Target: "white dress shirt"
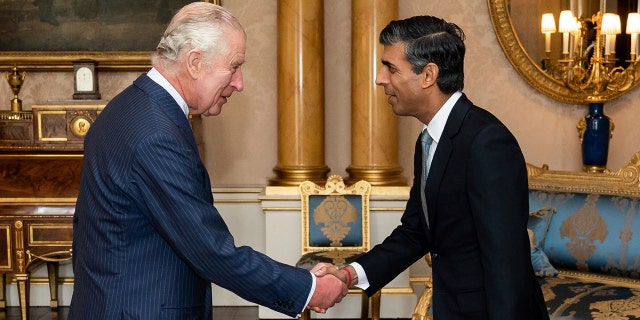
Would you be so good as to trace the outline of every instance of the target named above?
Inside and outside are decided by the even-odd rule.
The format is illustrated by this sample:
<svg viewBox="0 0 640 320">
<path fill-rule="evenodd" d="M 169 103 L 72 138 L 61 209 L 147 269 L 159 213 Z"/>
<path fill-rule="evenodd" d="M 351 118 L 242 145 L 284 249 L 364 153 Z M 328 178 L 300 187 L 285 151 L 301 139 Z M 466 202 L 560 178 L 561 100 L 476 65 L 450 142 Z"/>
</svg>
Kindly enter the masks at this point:
<svg viewBox="0 0 640 320">
<path fill-rule="evenodd" d="M 147 72 L 147 76 L 152 80 L 162 87 L 171 95 L 181 108 L 184 113 L 188 118 L 189 111 L 188 106 L 186 102 L 178 92 L 160 72 L 157 69 L 153 68 Z"/>
</svg>

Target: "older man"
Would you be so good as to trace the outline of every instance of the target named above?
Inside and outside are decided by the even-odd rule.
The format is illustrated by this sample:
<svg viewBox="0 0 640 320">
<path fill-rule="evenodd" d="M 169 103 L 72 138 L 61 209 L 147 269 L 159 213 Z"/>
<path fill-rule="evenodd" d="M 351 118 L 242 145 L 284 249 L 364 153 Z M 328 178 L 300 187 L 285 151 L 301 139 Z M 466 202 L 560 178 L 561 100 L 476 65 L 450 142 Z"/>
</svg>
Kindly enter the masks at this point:
<svg viewBox="0 0 640 320">
<path fill-rule="evenodd" d="M 74 218 L 73 264 L 75 276 L 74 290 L 68 319 L 211 319 L 211 281 L 244 298 L 290 316 L 296 316 L 306 307 L 322 312 L 340 300 L 347 292 L 346 286 L 337 278 L 330 276 L 317 278 L 308 271 L 279 263 L 248 247 L 237 247 L 225 223 L 212 203 L 211 187 L 208 174 L 200 159 L 188 119 L 189 114 L 217 115 L 232 94 L 243 89 L 242 66 L 244 62 L 246 37 L 240 22 L 222 7 L 203 2 L 195 2 L 184 7 L 175 15 L 161 39 L 153 58 L 153 69 L 140 77 L 107 105 L 86 135 L 81 187 Z"/>
</svg>

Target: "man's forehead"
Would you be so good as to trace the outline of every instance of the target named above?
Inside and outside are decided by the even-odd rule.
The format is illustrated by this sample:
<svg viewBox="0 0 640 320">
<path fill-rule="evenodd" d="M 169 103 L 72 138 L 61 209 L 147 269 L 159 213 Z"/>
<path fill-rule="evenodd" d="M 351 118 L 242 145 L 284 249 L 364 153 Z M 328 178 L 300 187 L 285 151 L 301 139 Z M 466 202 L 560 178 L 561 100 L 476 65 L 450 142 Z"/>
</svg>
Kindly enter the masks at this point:
<svg viewBox="0 0 640 320">
<path fill-rule="evenodd" d="M 229 47 L 228 62 L 233 65 L 240 65 L 245 62 L 246 46 L 246 38 L 243 33 L 239 32 L 235 32 L 229 39 Z"/>
<path fill-rule="evenodd" d="M 405 59 L 405 45 L 403 44 L 397 43 L 399 44 L 389 45 L 385 45 L 383 51 L 382 56 L 382 60 L 387 61 L 392 63 L 401 61 Z"/>
</svg>

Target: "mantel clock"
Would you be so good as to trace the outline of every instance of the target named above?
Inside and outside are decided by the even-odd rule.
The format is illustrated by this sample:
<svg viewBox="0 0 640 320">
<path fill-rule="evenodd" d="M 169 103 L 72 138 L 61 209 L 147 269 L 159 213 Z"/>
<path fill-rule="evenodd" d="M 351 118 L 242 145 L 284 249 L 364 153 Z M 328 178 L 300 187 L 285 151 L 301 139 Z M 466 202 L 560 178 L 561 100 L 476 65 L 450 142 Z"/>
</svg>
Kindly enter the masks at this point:
<svg viewBox="0 0 640 320">
<path fill-rule="evenodd" d="M 97 100 L 101 98 L 99 91 L 97 69 L 96 70 L 97 63 L 95 60 L 87 59 L 81 59 L 73 61 L 74 69 L 74 90 L 73 99 L 82 100 Z"/>
</svg>

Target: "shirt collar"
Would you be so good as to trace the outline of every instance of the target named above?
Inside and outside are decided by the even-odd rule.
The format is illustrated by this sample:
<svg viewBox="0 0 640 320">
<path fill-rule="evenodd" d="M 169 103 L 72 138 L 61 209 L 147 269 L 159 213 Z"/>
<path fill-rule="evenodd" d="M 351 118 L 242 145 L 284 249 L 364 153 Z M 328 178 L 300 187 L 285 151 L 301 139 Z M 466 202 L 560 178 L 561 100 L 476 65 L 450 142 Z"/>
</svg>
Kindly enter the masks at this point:
<svg viewBox="0 0 640 320">
<path fill-rule="evenodd" d="M 174 99 L 180 107 L 185 115 L 188 117 L 189 111 L 188 106 L 185 100 L 181 96 L 178 92 L 170 83 L 156 68 L 152 68 L 147 74 L 151 80 L 155 82 L 167 91 Z"/>
<path fill-rule="evenodd" d="M 461 91 L 457 91 L 451 95 L 451 96 L 439 110 L 428 124 L 423 126 L 423 131 L 428 130 L 429 134 L 432 138 L 435 143 L 438 143 L 442 134 L 444 130 L 444 127 L 453 107 L 458 100 L 462 95 Z"/>
</svg>

